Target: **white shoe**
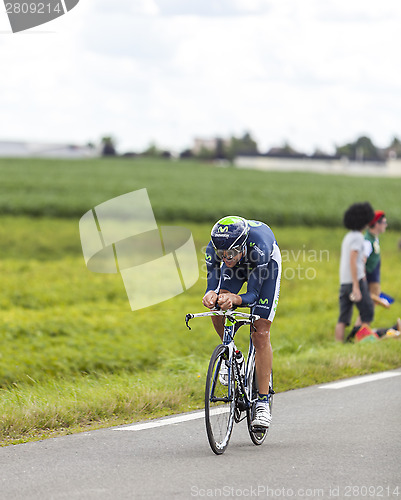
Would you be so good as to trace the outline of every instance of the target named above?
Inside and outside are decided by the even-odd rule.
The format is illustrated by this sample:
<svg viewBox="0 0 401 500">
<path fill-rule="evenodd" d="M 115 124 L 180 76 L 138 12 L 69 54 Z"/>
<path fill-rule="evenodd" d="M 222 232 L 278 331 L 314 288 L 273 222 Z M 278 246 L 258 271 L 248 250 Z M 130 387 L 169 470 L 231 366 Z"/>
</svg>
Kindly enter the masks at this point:
<svg viewBox="0 0 401 500">
<path fill-rule="evenodd" d="M 271 416 L 269 404 L 257 402 L 256 405 L 254 416 L 253 420 L 251 424 L 251 428 L 269 428 L 272 420 L 272 416 Z"/>
<path fill-rule="evenodd" d="M 228 386 L 228 368 L 224 360 L 223 360 L 221 364 L 219 374 L 219 378 L 220 384 L 224 386 Z"/>
</svg>

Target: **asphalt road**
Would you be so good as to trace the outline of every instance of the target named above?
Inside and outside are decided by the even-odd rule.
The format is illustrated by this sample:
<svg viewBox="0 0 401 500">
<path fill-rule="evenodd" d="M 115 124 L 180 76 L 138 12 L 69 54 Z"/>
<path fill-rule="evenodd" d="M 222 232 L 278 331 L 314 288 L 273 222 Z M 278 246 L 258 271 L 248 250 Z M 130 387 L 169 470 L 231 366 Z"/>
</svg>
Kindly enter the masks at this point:
<svg viewBox="0 0 401 500">
<path fill-rule="evenodd" d="M 401 499 L 401 370 L 382 373 L 383 378 L 372 380 L 368 376 L 347 380 L 358 384 L 341 387 L 331 384 L 286 392 L 275 395 L 272 427 L 264 444 L 257 447 L 251 443 L 244 421 L 236 425 L 227 451 L 221 456 L 214 456 L 209 447 L 201 414 L 188 414 L 192 420 L 176 423 L 177 419 L 156 421 L 159 427 L 144 428 L 136 425 L 101 430 L 2 448 L 0 452 L 0 500 L 27 499 L 31 500 L 64 499 L 104 500 L 108 499 L 259 498 L 301 499 L 308 498 L 346 498 Z"/>
</svg>

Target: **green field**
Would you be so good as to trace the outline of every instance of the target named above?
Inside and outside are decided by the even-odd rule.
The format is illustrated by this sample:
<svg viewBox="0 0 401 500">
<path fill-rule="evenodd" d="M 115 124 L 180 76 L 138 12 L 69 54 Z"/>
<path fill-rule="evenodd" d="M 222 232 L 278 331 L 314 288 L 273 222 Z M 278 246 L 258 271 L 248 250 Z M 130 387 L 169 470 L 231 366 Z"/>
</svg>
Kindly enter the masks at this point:
<svg viewBox="0 0 401 500">
<path fill-rule="evenodd" d="M 208 358 L 218 339 L 207 319 L 194 320 L 190 333 L 184 325 L 185 313 L 202 311 L 201 300 L 205 286 L 203 274 L 203 247 L 207 243 L 211 224 L 222 215 L 233 213 L 261 219 L 271 224 L 283 253 L 283 276 L 279 308 L 272 330 L 276 389 L 282 391 L 353 375 L 401 366 L 401 342 L 390 340 L 372 344 L 335 345 L 333 331 L 337 316 L 338 265 L 340 244 L 345 231 L 340 226 L 343 209 L 355 200 L 368 200 L 388 213 L 391 230 L 382 237 L 383 266 L 382 271 L 383 289 L 397 300 L 390 310 L 378 309 L 374 326 L 390 326 L 400 314 L 401 296 L 396 278 L 401 256 L 397 246 L 400 234 L 393 229 L 401 227 L 401 216 L 398 206 L 399 180 L 361 179 L 303 174 L 265 173 L 214 167 L 202 164 L 100 159 L 76 162 L 1 160 L 0 233 L 1 248 L 0 335 L 0 442 L 4 444 L 62 432 L 71 432 L 91 426 L 121 423 L 200 407 Z M 85 267 L 79 239 L 78 222 L 81 215 L 95 205 L 120 194 L 147 187 L 159 223 L 172 222 L 190 228 L 194 236 L 201 276 L 196 285 L 174 299 L 137 312 L 131 312 L 120 275 L 93 274 Z M 248 340 L 245 329 L 236 343 L 244 349 Z"/>
<path fill-rule="evenodd" d="M 0 214 L 63 217 L 77 218 L 97 204 L 124 193 L 147 187 L 157 220 L 165 221 L 182 220 L 210 223 L 225 214 L 238 213 L 245 217 L 264 220 L 272 225 L 306 225 L 339 226 L 346 207 L 355 201 L 369 200 L 373 206 L 385 210 L 392 228 L 401 230 L 401 212 L 399 206 L 400 179 L 376 178 L 367 178 L 301 173 L 262 172 L 237 169 L 233 167 L 216 167 L 202 163 L 119 158 L 72 161 L 50 160 L 0 160 Z"/>
</svg>

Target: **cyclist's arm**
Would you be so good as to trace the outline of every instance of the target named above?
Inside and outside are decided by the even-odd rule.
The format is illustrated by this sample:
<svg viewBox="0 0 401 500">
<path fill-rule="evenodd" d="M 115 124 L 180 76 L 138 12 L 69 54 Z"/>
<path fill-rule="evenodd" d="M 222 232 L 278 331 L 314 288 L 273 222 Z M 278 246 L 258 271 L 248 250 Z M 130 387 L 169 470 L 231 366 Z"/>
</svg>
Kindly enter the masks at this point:
<svg viewBox="0 0 401 500">
<path fill-rule="evenodd" d="M 274 247 L 275 240 L 270 228 L 268 234 L 259 238 L 257 234 L 253 239 L 255 243 L 249 252 L 249 261 L 253 264 L 254 268 L 251 272 L 248 279 L 247 292 L 240 295 L 243 305 L 251 307 L 255 305 L 259 298 L 261 288 L 264 281 L 268 278 L 269 272 L 268 267 Z"/>
<path fill-rule="evenodd" d="M 251 243 L 248 250 L 248 260 L 253 268 L 248 278 L 247 292 L 240 295 L 242 301 L 242 305 L 251 307 L 256 304 L 259 298 L 261 288 L 263 283 L 268 277 L 268 267 L 276 241 L 273 233 L 270 228 L 265 225 L 262 225 L 255 228 L 250 238 Z"/>
<path fill-rule="evenodd" d="M 220 268 L 221 262 L 217 258 L 216 254 L 214 250 L 211 242 L 210 241 L 206 249 L 205 259 L 207 271 L 207 287 L 205 293 L 205 295 L 210 291 L 218 292 L 220 280 Z"/>
<path fill-rule="evenodd" d="M 242 301 L 242 305 L 246 306 L 251 307 L 256 304 L 259 297 L 261 288 L 264 280 L 266 280 L 268 276 L 268 268 L 267 270 L 268 263 L 263 263 L 253 269 L 249 276 L 247 288 L 247 293 L 238 295 Z"/>
</svg>

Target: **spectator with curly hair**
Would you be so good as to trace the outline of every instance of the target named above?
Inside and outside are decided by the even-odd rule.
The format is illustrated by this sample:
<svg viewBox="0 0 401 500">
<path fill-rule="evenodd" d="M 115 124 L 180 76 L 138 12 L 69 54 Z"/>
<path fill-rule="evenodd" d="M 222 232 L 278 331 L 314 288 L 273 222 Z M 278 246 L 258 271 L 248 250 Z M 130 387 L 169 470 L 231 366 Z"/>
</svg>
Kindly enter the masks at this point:
<svg viewBox="0 0 401 500">
<path fill-rule="evenodd" d="M 335 337 L 337 341 L 344 341 L 345 327 L 350 325 L 354 303 L 359 311 L 361 326 L 368 327 L 373 319 L 374 312 L 373 303 L 370 295 L 365 273 L 364 240 L 363 232 L 375 215 L 372 206 L 368 202 L 352 204 L 345 212 L 343 221 L 345 227 L 349 230 L 343 239 L 341 248 L 340 271 L 339 316 L 335 331 Z"/>
</svg>

